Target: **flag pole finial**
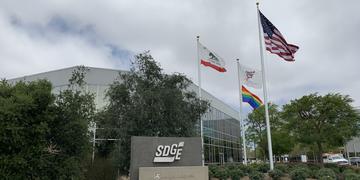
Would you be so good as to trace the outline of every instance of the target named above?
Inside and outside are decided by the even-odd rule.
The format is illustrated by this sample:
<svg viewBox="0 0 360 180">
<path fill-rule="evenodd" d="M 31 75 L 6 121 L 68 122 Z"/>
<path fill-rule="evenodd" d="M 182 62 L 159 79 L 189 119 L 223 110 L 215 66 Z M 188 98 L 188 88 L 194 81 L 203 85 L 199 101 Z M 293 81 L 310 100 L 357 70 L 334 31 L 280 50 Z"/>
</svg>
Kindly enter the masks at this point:
<svg viewBox="0 0 360 180">
<path fill-rule="evenodd" d="M 257 0 L 256 5 L 259 6 L 259 2 Z"/>
<path fill-rule="evenodd" d="M 196 36 L 197 40 L 199 40 L 200 36 Z"/>
<path fill-rule="evenodd" d="M 239 62 L 239 58 L 237 58 L 236 61 Z"/>
</svg>

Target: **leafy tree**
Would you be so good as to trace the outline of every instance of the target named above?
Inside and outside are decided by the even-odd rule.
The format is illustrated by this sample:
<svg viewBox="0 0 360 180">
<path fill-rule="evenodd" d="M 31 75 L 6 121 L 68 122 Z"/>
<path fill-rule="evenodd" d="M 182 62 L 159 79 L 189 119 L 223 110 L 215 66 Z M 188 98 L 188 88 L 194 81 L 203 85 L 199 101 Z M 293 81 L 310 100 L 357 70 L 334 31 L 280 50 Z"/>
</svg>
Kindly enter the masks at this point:
<svg viewBox="0 0 360 180">
<path fill-rule="evenodd" d="M 282 155 L 287 154 L 292 151 L 293 147 L 295 146 L 295 142 L 294 137 L 289 134 L 287 129 L 283 126 L 281 128 L 275 129 L 275 128 L 271 130 L 273 154 L 278 156 Z M 266 142 L 267 144 L 267 141 Z"/>
<path fill-rule="evenodd" d="M 51 94 L 52 87 L 50 82 L 45 80 L 41 80 L 30 82 L 18 82 L 13 85 L 3 80 L 0 84 L 0 179 L 83 179 L 84 168 L 84 161 L 89 152 L 88 122 L 92 120 L 94 112 L 94 105 L 93 96 L 85 92 L 81 92 L 81 87 L 75 84 L 82 78 L 74 73 L 73 76 L 74 81 L 70 81 L 69 89 L 63 91 L 58 95 Z"/>
<path fill-rule="evenodd" d="M 290 152 L 293 146 L 293 140 L 284 127 L 284 121 L 282 121 L 280 117 L 280 113 L 276 104 L 269 104 L 269 111 L 272 141 L 273 149 L 273 153 L 276 155 L 281 155 Z M 257 144 L 260 149 L 261 153 L 265 158 L 268 153 L 267 135 L 266 130 L 265 111 L 265 107 L 261 106 L 248 115 L 248 119 L 247 124 L 248 128 L 247 133 L 247 138 Z"/>
<path fill-rule="evenodd" d="M 129 169 L 130 157 L 130 140 L 131 136 L 176 136 L 183 137 L 196 135 L 196 124 L 202 115 L 208 108 L 208 103 L 197 98 L 195 93 L 188 90 L 191 81 L 181 74 L 174 74 L 168 75 L 163 73 L 162 70 L 149 53 L 145 52 L 136 56 L 132 69 L 129 73 L 123 73 L 119 74 L 119 80 L 114 82 L 110 87 L 107 93 L 107 97 L 109 100 L 109 105 L 104 111 L 104 117 L 99 123 L 102 128 L 117 128 L 116 137 L 120 139 L 115 155 L 117 155 L 116 159 L 122 174 L 127 174 Z"/>
<path fill-rule="evenodd" d="M 334 147 L 341 146 L 352 137 L 357 135 L 360 131 L 360 118 L 359 116 L 351 105 L 352 100 L 348 95 L 334 94 L 330 93 L 322 96 L 315 93 L 293 100 L 289 104 L 285 105 L 284 104 L 282 118 L 288 122 L 288 127 L 295 136 L 297 141 L 305 144 L 317 146 L 318 158 L 322 164 L 322 154 L 325 147 Z"/>
<path fill-rule="evenodd" d="M 84 172 L 86 163 L 88 163 L 87 158 L 90 153 L 89 130 L 89 124 L 94 120 L 95 110 L 94 96 L 92 93 L 86 92 L 84 86 L 86 83 L 84 79 L 88 69 L 83 66 L 79 66 L 73 71 L 72 76 L 69 80 L 69 84 L 68 88 L 57 95 L 54 104 L 54 109 L 55 117 L 52 123 L 49 125 L 50 129 L 48 139 L 49 144 L 59 151 L 52 158 L 51 164 L 55 166 L 49 168 L 55 170 L 53 178 L 58 177 L 65 179 L 70 178 L 80 179 L 84 178 Z"/>
<path fill-rule="evenodd" d="M 54 97 L 51 93 L 51 84 L 44 80 L 27 83 L 21 82 L 11 85 L 5 80 L 0 83 L 0 179 L 34 179 L 42 177 L 46 178 L 46 171 L 49 153 L 47 151 L 47 136 L 50 129 L 49 124 L 53 123 L 53 107 Z"/>
</svg>

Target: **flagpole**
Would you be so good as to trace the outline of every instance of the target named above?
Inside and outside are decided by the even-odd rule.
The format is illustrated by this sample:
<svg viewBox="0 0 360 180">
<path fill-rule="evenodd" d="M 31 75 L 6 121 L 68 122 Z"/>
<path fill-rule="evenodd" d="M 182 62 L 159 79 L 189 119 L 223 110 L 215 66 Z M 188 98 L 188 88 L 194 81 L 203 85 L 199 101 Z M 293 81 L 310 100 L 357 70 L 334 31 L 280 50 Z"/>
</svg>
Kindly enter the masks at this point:
<svg viewBox="0 0 360 180">
<path fill-rule="evenodd" d="M 270 170 L 272 170 L 274 169 L 273 156 L 272 147 L 271 134 L 269 117 L 268 106 L 267 92 L 265 70 L 264 60 L 263 49 L 263 44 L 261 34 L 260 20 L 259 9 L 259 2 L 256 3 L 257 7 L 258 21 L 259 39 L 260 49 L 261 63 L 262 71 L 263 87 L 264 101 L 265 109 L 266 127 L 267 131 L 268 149 L 269 160 L 270 166 Z"/>
<path fill-rule="evenodd" d="M 239 111 L 239 117 L 240 121 L 241 133 L 243 144 L 243 156 L 244 160 L 243 164 L 246 165 L 247 165 L 247 160 L 246 143 L 245 132 L 245 128 L 242 116 L 242 86 L 242 82 L 240 76 L 240 68 L 239 59 L 237 59 L 238 78 L 239 90 L 239 100 L 240 104 Z"/>
<path fill-rule="evenodd" d="M 201 61 L 199 55 L 199 40 L 200 36 L 197 36 L 197 59 L 198 73 L 198 92 L 199 98 L 201 101 L 202 97 L 201 80 Z M 200 117 L 200 132 L 201 140 L 202 156 L 202 166 L 204 166 L 204 145 L 203 128 L 203 121 L 201 115 Z"/>
</svg>

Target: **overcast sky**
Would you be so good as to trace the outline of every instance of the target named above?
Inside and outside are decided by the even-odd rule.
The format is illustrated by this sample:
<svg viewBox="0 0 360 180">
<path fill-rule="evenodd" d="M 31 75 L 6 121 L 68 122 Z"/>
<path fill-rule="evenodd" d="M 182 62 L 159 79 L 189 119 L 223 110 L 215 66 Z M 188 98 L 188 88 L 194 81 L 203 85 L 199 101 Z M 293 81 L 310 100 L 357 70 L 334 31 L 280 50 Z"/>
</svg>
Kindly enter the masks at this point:
<svg viewBox="0 0 360 180">
<path fill-rule="evenodd" d="M 6 79 L 77 65 L 120 69 L 124 70 L 129 69 L 129 63 L 134 54 L 148 50 L 161 65 L 166 73 L 180 72 L 186 75 L 197 84 L 196 47 L 196 36 L 200 34 L 200 41 L 223 58 L 226 62 L 227 73 L 219 73 L 209 68 L 202 67 L 202 87 L 237 110 L 239 106 L 236 61 L 238 57 L 242 63 L 248 66 L 260 69 L 259 42 L 256 6 L 254 0 L 111 0 L 40 0 L 34 1 L 0 0 L 0 77 Z M 360 85 L 359 74 L 360 60 L 358 55 L 360 51 L 360 15 L 359 11 L 360 1 L 356 0 L 341 1 L 337 0 L 262 0 L 259 6 L 265 16 L 277 27 L 289 42 L 301 47 L 295 56 L 296 62 L 285 62 L 276 55 L 265 52 L 265 59 L 269 100 L 280 105 L 287 104 L 290 100 L 315 92 L 322 94 L 331 93 L 349 94 L 354 100 L 353 106 L 360 106 Z M 262 91 L 248 88 L 263 98 Z M 244 105 L 247 112 L 251 109 L 248 105 Z"/>
</svg>

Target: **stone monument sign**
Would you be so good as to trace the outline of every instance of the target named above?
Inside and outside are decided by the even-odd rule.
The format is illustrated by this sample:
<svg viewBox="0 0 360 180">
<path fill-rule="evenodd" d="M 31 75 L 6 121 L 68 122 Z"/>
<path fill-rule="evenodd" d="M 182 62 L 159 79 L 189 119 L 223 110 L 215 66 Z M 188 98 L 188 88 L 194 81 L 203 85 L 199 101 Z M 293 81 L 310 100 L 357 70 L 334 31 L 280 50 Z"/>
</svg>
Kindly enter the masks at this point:
<svg viewBox="0 0 360 180">
<path fill-rule="evenodd" d="M 154 173 L 158 172 L 162 180 L 167 177 L 171 177 L 174 179 L 185 178 L 191 180 L 192 177 L 199 177 L 202 175 L 196 175 L 196 172 L 205 172 L 204 168 L 205 168 L 207 174 L 207 167 L 205 167 L 191 168 L 190 166 L 202 166 L 201 141 L 201 137 L 147 137 L 133 136 L 131 139 L 131 152 L 130 175 L 131 180 L 139 180 L 139 169 L 141 166 L 142 172 L 142 179 L 147 179 L 150 175 L 152 179 L 157 178 Z"/>
</svg>

